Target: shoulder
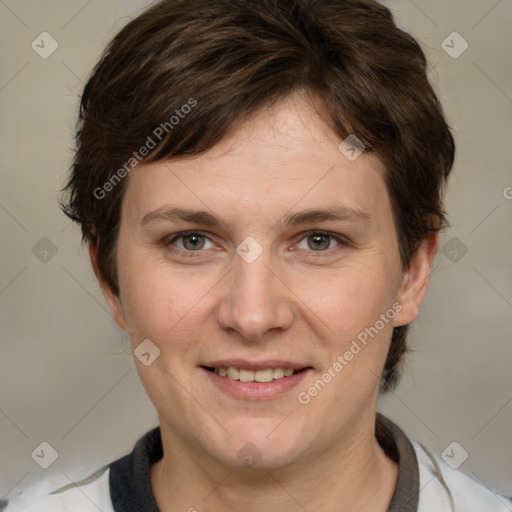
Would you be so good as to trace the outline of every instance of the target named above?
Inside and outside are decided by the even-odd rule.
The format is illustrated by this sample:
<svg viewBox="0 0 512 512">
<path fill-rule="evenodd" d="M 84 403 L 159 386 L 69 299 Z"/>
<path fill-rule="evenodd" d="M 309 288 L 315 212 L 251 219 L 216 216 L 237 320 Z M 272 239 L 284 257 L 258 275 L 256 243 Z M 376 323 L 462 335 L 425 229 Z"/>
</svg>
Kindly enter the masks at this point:
<svg viewBox="0 0 512 512">
<path fill-rule="evenodd" d="M 412 443 L 415 450 L 418 462 L 420 477 L 420 491 L 418 512 L 481 512 L 485 511 L 502 512 L 512 512 L 512 500 L 483 485 L 457 469 L 454 469 L 443 460 L 433 454 L 419 442 L 413 441 Z"/>
<path fill-rule="evenodd" d="M 8 502 L 5 512 L 98 512 L 114 512 L 110 498 L 109 483 L 109 467 L 106 466 L 85 479 L 70 485 L 58 488 L 51 492 L 45 491 L 51 483 L 47 481 L 31 489 L 28 497 L 18 496 Z"/>
<path fill-rule="evenodd" d="M 163 452 L 159 427 L 148 432 L 137 441 L 132 452 L 101 468 L 82 480 L 69 484 L 70 480 L 63 481 L 60 477 L 48 477 L 37 484 L 31 486 L 8 502 L 7 507 L 0 502 L 0 512 L 99 512 L 113 512 L 117 510 L 136 510 L 153 511 L 157 509 L 151 489 L 150 476 L 151 463 L 162 457 Z"/>
</svg>

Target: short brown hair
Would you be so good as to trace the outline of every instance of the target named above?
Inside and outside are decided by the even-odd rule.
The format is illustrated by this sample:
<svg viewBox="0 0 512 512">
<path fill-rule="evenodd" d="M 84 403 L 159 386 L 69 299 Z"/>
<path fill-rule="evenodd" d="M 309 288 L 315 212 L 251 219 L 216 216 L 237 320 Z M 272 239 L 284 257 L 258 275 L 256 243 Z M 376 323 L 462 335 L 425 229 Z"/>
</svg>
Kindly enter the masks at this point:
<svg viewBox="0 0 512 512">
<path fill-rule="evenodd" d="M 454 143 L 438 100 L 427 78 L 425 56 L 415 39 L 395 26 L 390 10 L 372 0 L 162 0 L 132 21 L 111 41 L 87 83 L 82 95 L 76 140 L 77 148 L 62 207 L 67 215 L 82 226 L 83 240 L 98 245 L 97 267 L 117 295 L 119 290 L 116 272 L 116 244 L 126 175 L 139 148 L 150 147 L 158 126 L 158 143 L 144 158 L 146 162 L 199 154 L 215 145 L 247 117 L 297 91 L 304 91 L 314 98 L 326 122 L 341 139 L 353 134 L 386 165 L 386 184 L 392 206 L 402 262 L 405 269 L 428 232 L 445 226 L 445 216 L 442 205 L 442 190 L 454 160 Z M 396 385 L 400 360 L 406 350 L 407 326 L 395 327 L 380 387 L 384 392 Z M 184 105 L 194 106 L 184 115 Z"/>
</svg>

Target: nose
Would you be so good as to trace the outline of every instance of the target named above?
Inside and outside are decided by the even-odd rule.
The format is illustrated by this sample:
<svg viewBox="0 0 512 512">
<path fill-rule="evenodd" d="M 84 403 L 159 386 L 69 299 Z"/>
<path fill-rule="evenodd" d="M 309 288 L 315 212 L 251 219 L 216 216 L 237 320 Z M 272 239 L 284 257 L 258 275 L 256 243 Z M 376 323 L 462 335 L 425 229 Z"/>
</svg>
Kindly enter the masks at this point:
<svg viewBox="0 0 512 512">
<path fill-rule="evenodd" d="M 256 261 L 249 263 L 235 254 L 234 269 L 227 276 L 218 306 L 217 317 L 219 326 L 224 330 L 237 332 L 244 340 L 255 342 L 263 340 L 272 332 L 286 331 L 292 324 L 294 316 L 293 295 L 284 283 L 282 278 L 270 266 L 270 259 L 265 252 Z"/>
</svg>

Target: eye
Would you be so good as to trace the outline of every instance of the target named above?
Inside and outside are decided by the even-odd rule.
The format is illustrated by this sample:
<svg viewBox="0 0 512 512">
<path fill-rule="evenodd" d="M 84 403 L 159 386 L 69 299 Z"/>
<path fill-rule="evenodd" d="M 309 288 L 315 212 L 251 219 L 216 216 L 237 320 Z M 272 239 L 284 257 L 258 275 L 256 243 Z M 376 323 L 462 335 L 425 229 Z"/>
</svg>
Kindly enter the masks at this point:
<svg viewBox="0 0 512 512">
<path fill-rule="evenodd" d="M 204 235 L 198 232 L 188 232 L 184 233 L 180 233 L 169 238 L 164 241 L 164 245 L 168 247 L 170 246 L 174 246 L 183 251 L 190 252 L 196 252 L 207 249 L 213 248 L 214 244 Z"/>
<path fill-rule="evenodd" d="M 318 252 L 324 252 L 339 246 L 340 245 L 347 245 L 347 242 L 342 238 L 333 234 L 321 232 L 313 232 L 308 234 L 297 244 L 297 248 L 303 250 L 308 250 Z"/>
</svg>

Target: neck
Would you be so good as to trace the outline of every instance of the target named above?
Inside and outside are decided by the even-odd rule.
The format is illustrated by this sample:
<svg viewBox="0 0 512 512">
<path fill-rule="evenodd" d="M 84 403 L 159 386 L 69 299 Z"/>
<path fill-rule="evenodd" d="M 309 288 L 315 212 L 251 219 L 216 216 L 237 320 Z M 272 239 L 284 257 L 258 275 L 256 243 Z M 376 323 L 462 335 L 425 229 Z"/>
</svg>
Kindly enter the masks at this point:
<svg viewBox="0 0 512 512">
<path fill-rule="evenodd" d="M 387 457 L 375 438 L 372 422 L 364 421 L 369 427 L 362 432 L 359 425 L 350 433 L 344 433 L 343 441 L 321 453 L 316 452 L 286 467 L 271 470 L 258 468 L 244 469 L 235 469 L 216 463 L 202 463 L 197 460 L 197 452 L 175 449 L 187 446 L 172 432 L 162 428 L 162 439 L 165 457 L 152 466 L 151 476 L 153 491 L 160 510 L 164 512 L 204 510 L 209 512 L 234 511 L 247 509 L 253 512 L 287 512 L 291 510 L 314 510 L 320 512 L 330 512 L 348 510 L 383 512 L 387 510 L 396 486 L 398 471 L 398 465 Z"/>
</svg>

